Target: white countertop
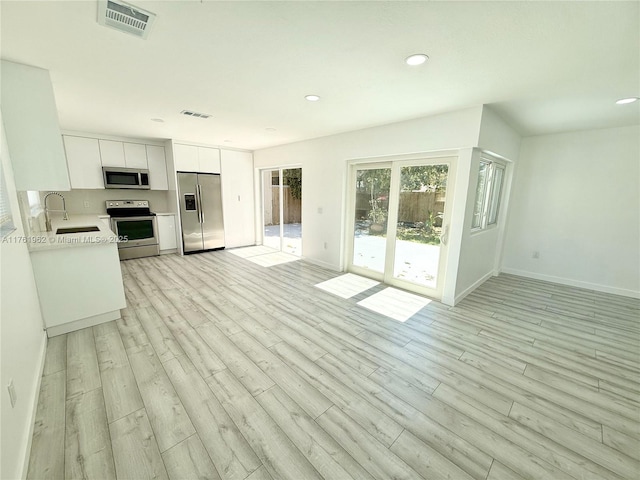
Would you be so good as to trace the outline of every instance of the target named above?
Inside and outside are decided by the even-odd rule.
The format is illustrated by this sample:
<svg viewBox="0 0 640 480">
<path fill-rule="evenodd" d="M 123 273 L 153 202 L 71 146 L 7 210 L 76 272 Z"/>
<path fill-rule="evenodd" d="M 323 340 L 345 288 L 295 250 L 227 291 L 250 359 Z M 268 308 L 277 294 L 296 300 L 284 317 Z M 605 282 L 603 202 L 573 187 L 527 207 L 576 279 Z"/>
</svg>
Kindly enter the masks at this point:
<svg viewBox="0 0 640 480">
<path fill-rule="evenodd" d="M 101 218 L 97 215 L 78 215 L 72 214 L 66 221 L 59 217 L 51 218 L 52 228 L 52 232 L 44 232 L 34 233 L 26 239 L 30 252 L 35 252 L 58 249 L 86 247 L 97 246 L 109 244 L 117 245 L 117 237 L 107 226 Z M 87 227 L 96 226 L 100 231 L 63 234 L 55 234 L 57 228 Z"/>
</svg>

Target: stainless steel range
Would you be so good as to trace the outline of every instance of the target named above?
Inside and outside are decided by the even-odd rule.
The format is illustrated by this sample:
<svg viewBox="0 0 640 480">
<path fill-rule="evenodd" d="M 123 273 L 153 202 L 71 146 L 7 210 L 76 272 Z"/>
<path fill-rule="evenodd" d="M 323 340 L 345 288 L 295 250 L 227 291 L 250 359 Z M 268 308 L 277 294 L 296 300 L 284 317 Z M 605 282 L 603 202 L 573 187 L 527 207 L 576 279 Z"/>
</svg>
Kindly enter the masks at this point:
<svg viewBox="0 0 640 480">
<path fill-rule="evenodd" d="M 118 243 L 119 255 L 121 260 L 159 255 L 159 248 L 156 215 L 150 211 L 149 202 L 145 200 L 112 200 L 106 202 L 106 209 L 111 218 L 111 228 L 119 239 Z"/>
</svg>

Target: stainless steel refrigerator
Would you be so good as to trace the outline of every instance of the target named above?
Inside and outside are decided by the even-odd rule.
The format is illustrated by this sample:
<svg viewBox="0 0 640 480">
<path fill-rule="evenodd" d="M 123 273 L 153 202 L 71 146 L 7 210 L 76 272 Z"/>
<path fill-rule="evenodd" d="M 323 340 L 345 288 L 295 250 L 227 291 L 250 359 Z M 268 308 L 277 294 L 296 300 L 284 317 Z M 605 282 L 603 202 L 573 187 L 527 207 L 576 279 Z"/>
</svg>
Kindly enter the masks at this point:
<svg viewBox="0 0 640 480">
<path fill-rule="evenodd" d="M 188 253 L 206 250 L 224 248 L 224 232 L 221 191 L 221 180 L 219 174 L 177 172 L 178 181 L 182 235 L 184 252 Z"/>
</svg>

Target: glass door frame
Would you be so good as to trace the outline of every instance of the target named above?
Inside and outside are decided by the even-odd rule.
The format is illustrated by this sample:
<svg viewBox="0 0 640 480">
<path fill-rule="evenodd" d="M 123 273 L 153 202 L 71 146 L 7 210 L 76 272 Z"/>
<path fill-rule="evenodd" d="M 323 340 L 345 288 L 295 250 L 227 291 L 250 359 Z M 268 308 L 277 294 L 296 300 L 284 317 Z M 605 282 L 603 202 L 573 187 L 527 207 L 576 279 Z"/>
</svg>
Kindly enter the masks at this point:
<svg viewBox="0 0 640 480">
<path fill-rule="evenodd" d="M 446 152 L 431 154 L 420 154 L 374 159 L 361 159 L 349 161 L 347 166 L 348 170 L 346 223 L 345 234 L 345 259 L 344 263 L 345 271 L 364 276 L 383 282 L 388 285 L 393 286 L 438 299 L 442 297 L 447 271 L 447 263 L 451 232 L 451 222 L 458 155 Z M 394 269 L 399 201 L 400 201 L 400 177 L 402 167 L 410 166 L 443 165 L 448 165 L 447 182 L 441 237 L 444 241 L 440 245 L 440 249 L 436 287 L 431 288 L 394 277 Z M 391 168 L 391 177 L 388 209 L 384 273 L 353 265 L 355 227 L 354 223 L 356 194 L 356 173 L 358 169 Z"/>
<path fill-rule="evenodd" d="M 283 171 L 293 169 L 302 169 L 302 164 L 295 164 L 293 165 L 266 167 L 262 167 L 258 169 L 258 177 L 260 180 L 259 186 L 260 198 L 259 206 L 260 210 L 260 220 L 261 224 L 260 229 L 260 237 L 261 245 L 265 245 L 264 241 L 265 233 L 265 207 L 264 203 L 265 197 L 265 187 L 264 176 L 266 172 L 278 171 L 279 179 L 279 206 L 279 247 L 278 251 L 283 252 L 284 230 L 284 225 L 283 221 L 284 215 L 284 200 L 283 196 L 284 190 Z M 302 258 L 303 247 L 301 238 L 300 257 Z M 301 224 L 303 224 L 302 215 L 301 211 Z"/>
</svg>

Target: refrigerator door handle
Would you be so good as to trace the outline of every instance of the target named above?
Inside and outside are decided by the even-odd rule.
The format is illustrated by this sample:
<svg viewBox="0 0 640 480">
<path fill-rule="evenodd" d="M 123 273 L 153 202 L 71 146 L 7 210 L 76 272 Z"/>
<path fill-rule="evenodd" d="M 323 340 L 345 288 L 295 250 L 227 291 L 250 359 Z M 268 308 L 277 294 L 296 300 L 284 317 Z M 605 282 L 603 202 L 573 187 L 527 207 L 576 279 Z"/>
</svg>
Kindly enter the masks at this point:
<svg viewBox="0 0 640 480">
<path fill-rule="evenodd" d="M 199 220 L 202 225 L 204 222 L 204 214 L 202 206 L 202 198 L 201 185 L 197 183 L 197 194 L 198 202 Z"/>
</svg>

